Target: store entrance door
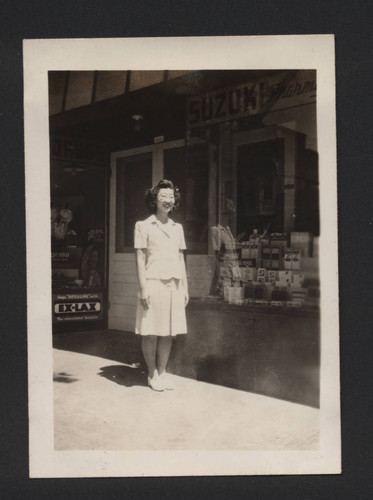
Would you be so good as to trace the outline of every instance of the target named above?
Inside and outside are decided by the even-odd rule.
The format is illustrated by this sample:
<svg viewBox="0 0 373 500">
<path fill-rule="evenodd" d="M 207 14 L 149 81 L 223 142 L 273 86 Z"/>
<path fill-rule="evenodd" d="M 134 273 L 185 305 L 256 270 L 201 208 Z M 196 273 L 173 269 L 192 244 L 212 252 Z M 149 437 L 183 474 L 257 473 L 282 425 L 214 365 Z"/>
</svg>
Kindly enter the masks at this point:
<svg viewBox="0 0 373 500">
<path fill-rule="evenodd" d="M 110 213 L 109 270 L 109 329 L 134 332 L 135 328 L 136 309 L 138 288 L 135 255 L 133 244 L 134 225 L 137 220 L 143 220 L 149 216 L 144 203 L 145 190 L 159 181 L 166 175 L 171 174 L 173 179 L 176 172 L 167 168 L 168 151 L 173 151 L 173 162 L 176 166 L 183 165 L 178 155 L 182 154 L 185 144 L 184 140 L 177 140 L 114 153 L 111 156 Z"/>
</svg>

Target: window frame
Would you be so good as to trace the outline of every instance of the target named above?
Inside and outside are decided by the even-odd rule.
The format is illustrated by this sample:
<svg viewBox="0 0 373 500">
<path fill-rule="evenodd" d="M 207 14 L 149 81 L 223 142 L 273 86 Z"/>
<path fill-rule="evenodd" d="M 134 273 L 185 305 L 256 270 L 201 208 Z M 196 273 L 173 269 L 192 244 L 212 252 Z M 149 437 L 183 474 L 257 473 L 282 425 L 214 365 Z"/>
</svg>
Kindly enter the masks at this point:
<svg viewBox="0 0 373 500">
<path fill-rule="evenodd" d="M 117 211 L 117 187 L 116 183 L 117 179 L 117 162 L 119 159 L 151 153 L 152 155 L 152 186 L 164 177 L 164 150 L 181 147 L 185 147 L 186 143 L 185 139 L 177 139 L 179 140 L 168 141 L 115 152 L 111 153 L 111 182 L 115 187 L 112 191 L 110 213 L 114 220 L 114 225 L 111 225 L 111 241 L 110 246 L 113 246 L 115 256 L 119 256 L 130 253 L 133 253 L 133 247 L 123 247 L 122 251 L 118 252 L 116 250 L 116 231 L 117 219 L 116 215 Z"/>
</svg>

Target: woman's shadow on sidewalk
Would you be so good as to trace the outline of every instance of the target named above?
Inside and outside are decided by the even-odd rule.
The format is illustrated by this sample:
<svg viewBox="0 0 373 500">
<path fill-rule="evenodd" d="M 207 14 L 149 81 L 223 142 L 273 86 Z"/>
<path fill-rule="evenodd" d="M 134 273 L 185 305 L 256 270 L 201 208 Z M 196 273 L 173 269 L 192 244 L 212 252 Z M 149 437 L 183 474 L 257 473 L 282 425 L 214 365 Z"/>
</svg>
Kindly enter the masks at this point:
<svg viewBox="0 0 373 500">
<path fill-rule="evenodd" d="M 147 380 L 146 371 L 144 367 L 139 364 L 135 364 L 133 365 L 115 365 L 105 366 L 100 368 L 99 376 L 104 377 L 111 381 L 115 383 L 126 387 L 141 386 L 147 386 Z"/>
<path fill-rule="evenodd" d="M 141 343 L 139 337 L 133 334 L 108 330 L 96 330 L 98 331 L 56 333 L 53 337 L 53 348 L 102 358 L 103 363 L 107 360 L 115 361 L 123 364 L 121 365 L 110 365 L 101 367 L 98 375 L 120 385 L 127 387 L 147 385 L 147 372 L 141 349 Z"/>
</svg>

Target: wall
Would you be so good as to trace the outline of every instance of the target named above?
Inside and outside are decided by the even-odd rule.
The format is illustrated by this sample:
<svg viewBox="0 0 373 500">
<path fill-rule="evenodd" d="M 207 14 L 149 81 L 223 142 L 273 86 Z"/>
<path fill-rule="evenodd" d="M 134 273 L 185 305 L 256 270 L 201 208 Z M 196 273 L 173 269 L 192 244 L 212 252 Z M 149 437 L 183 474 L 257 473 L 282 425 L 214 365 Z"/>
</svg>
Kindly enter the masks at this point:
<svg viewBox="0 0 373 500">
<path fill-rule="evenodd" d="M 120 254 L 116 254 L 110 263 L 110 274 L 111 278 L 109 282 L 110 286 L 109 293 L 110 302 L 109 319 L 109 328 L 111 329 L 131 332 L 135 331 L 136 310 L 138 286 L 135 257 L 135 253 L 124 253 Z"/>
<path fill-rule="evenodd" d="M 319 314 L 317 310 L 278 310 L 249 306 L 234 306 L 226 304 L 210 304 L 196 303 L 192 301 L 187 309 L 188 334 L 177 336 L 172 350 L 168 368 L 170 372 L 181 376 L 265 395 L 317 407 L 319 406 L 320 358 Z"/>
</svg>

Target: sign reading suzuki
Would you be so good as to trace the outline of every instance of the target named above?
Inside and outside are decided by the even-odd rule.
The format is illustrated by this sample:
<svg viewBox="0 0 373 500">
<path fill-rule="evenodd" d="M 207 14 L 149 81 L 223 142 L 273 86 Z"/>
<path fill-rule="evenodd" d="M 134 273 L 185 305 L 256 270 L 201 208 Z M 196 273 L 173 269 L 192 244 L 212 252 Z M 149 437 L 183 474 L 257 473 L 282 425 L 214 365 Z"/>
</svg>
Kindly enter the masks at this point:
<svg viewBox="0 0 373 500">
<path fill-rule="evenodd" d="M 316 72 L 311 70 L 289 72 L 232 87 L 218 90 L 199 96 L 193 97 L 188 101 L 187 116 L 187 124 L 189 128 L 219 123 L 262 113 L 267 113 L 316 102 Z"/>
</svg>

